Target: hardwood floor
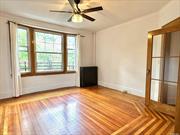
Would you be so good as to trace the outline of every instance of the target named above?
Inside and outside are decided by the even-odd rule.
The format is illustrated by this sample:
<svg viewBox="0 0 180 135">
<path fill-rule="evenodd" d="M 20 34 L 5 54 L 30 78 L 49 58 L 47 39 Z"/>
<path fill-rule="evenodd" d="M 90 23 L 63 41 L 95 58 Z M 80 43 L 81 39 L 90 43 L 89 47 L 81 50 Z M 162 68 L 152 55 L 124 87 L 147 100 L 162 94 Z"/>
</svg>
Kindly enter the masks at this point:
<svg viewBox="0 0 180 135">
<path fill-rule="evenodd" d="M 173 132 L 174 128 L 174 119 L 170 116 L 159 113 L 145 107 L 144 103 L 144 99 L 136 96 L 121 93 L 121 92 L 105 88 L 90 87 L 92 88 L 85 88 L 87 89 L 77 88 L 63 89 L 54 91 L 34 94 L 23 96 L 19 98 L 12 99 L 1 101 L 0 106 L 0 135 L 68 135 L 109 135 L 144 134 L 169 134 Z"/>
</svg>

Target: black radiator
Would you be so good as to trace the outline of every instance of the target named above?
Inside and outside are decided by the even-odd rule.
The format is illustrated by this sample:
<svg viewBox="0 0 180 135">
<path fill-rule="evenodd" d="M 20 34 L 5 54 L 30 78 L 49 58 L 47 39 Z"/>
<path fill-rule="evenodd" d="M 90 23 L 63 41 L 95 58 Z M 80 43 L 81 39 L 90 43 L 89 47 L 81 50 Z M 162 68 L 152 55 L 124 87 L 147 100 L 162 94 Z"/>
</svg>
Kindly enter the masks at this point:
<svg viewBox="0 0 180 135">
<path fill-rule="evenodd" d="M 98 82 L 97 67 L 95 66 L 90 66 L 88 67 L 80 67 L 80 87 L 85 87 L 98 85 L 97 80 Z"/>
</svg>

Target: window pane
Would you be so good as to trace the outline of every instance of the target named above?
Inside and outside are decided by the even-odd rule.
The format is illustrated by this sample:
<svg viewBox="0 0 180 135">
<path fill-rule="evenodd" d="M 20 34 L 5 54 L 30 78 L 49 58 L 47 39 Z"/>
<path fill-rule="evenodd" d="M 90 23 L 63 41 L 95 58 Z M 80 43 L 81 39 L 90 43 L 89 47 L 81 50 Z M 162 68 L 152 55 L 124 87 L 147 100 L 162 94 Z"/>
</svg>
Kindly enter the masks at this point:
<svg viewBox="0 0 180 135">
<path fill-rule="evenodd" d="M 17 37 L 18 45 L 23 46 L 27 46 L 27 30 L 23 29 L 21 29 L 19 28 L 17 33 Z"/>
<path fill-rule="evenodd" d="M 68 47 L 67 45 L 68 49 L 75 49 L 76 47 L 76 37 L 74 36 L 69 36 L 67 37 Z"/>
<path fill-rule="evenodd" d="M 40 32 L 35 32 L 36 48 L 36 71 L 39 72 L 59 71 L 63 71 L 64 67 L 63 69 L 62 45 L 62 40 L 63 36 L 59 34 L 60 35 L 50 33 Z"/>
<path fill-rule="evenodd" d="M 45 42 L 48 43 L 53 43 L 54 41 L 54 36 L 51 34 L 45 34 Z"/>
<path fill-rule="evenodd" d="M 20 65 L 21 72 L 29 72 L 30 70 L 29 64 L 28 61 L 28 52 L 19 52 L 20 64 Z"/>
<path fill-rule="evenodd" d="M 36 51 L 41 52 L 41 51 L 46 52 L 62 52 L 62 36 L 60 35 L 47 34 L 39 32 L 36 32 L 35 34 L 36 38 L 35 36 L 36 42 Z"/>
<path fill-rule="evenodd" d="M 39 52 L 44 51 L 46 51 L 46 47 L 45 43 L 41 42 L 37 42 L 36 40 L 36 51 L 41 51 Z M 36 37 L 36 39 L 37 39 L 37 38 Z"/>
<path fill-rule="evenodd" d="M 63 69 L 62 58 L 62 54 L 58 54 L 44 53 L 37 53 L 37 71 L 62 71 Z"/>
<path fill-rule="evenodd" d="M 76 60 L 75 56 L 76 57 L 75 53 L 72 53 L 72 50 L 68 50 L 68 70 L 75 70 L 76 66 L 75 68 L 76 64 L 75 58 Z"/>
<path fill-rule="evenodd" d="M 36 42 L 40 43 L 44 43 L 45 41 L 44 37 L 44 33 L 36 32 Z"/>
<path fill-rule="evenodd" d="M 67 36 L 67 42 L 68 56 L 68 65 L 67 70 L 70 71 L 75 71 L 76 69 L 76 37 L 74 36 Z"/>
<path fill-rule="evenodd" d="M 19 53 L 19 60 L 21 74 L 22 73 L 30 72 L 31 71 L 29 57 L 29 49 L 28 34 L 28 30 L 22 28 L 18 28 L 17 33 L 17 41 Z"/>
<path fill-rule="evenodd" d="M 27 53 L 28 49 L 28 46 L 19 46 L 19 51 L 26 51 Z"/>
<path fill-rule="evenodd" d="M 59 35 L 54 35 L 54 43 L 57 44 L 61 43 L 61 38 L 59 38 Z"/>
</svg>

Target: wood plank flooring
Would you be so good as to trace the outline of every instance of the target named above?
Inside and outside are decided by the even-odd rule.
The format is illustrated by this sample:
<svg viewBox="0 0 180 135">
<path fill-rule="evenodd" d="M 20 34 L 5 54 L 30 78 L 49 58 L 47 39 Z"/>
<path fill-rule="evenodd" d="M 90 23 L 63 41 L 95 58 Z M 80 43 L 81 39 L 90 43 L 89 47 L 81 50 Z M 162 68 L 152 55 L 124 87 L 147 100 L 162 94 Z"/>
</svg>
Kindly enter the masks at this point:
<svg viewBox="0 0 180 135">
<path fill-rule="evenodd" d="M 173 133 L 174 127 L 174 119 L 167 115 L 153 111 L 152 109 L 147 108 L 144 104 L 144 98 L 122 93 L 118 91 L 112 90 L 107 88 L 97 87 L 85 88 L 87 89 L 80 88 L 76 88 L 62 89 L 48 92 L 33 94 L 7 100 L 0 101 L 0 135 L 111 135 L 109 134 L 115 135 L 148 134 L 156 134 L 161 135 Z"/>
</svg>

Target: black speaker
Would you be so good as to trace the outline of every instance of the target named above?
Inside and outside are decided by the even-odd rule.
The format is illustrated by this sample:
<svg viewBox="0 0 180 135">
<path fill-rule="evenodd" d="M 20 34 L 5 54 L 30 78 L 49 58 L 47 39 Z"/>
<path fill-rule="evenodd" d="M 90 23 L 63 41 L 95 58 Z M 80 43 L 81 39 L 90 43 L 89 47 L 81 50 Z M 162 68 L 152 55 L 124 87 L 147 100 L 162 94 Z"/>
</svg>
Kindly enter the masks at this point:
<svg viewBox="0 0 180 135">
<path fill-rule="evenodd" d="M 97 80 L 98 82 L 98 77 L 97 73 L 98 71 L 96 66 L 92 66 L 88 67 L 80 67 L 80 87 L 83 87 L 94 86 L 98 85 Z"/>
</svg>

